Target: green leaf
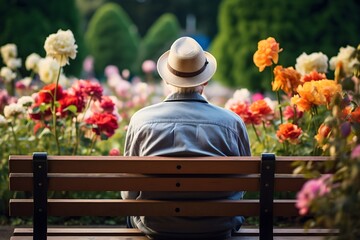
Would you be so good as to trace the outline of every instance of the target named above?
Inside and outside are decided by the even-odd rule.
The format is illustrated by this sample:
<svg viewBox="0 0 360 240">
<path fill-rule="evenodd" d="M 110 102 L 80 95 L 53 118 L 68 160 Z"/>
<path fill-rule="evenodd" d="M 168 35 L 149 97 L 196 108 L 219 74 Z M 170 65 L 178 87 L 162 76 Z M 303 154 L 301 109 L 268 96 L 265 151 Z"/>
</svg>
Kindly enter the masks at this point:
<svg viewBox="0 0 360 240">
<path fill-rule="evenodd" d="M 71 105 L 69 106 L 62 111 L 69 111 L 73 113 L 74 114 L 78 113 L 77 112 L 77 107 L 75 105 Z"/>
</svg>

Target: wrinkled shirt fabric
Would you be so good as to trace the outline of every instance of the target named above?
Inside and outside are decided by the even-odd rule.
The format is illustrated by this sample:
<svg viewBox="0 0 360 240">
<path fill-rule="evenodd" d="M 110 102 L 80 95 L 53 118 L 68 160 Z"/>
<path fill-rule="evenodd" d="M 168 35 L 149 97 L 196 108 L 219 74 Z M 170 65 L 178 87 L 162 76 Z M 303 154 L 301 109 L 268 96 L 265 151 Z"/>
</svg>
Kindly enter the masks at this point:
<svg viewBox="0 0 360 240">
<path fill-rule="evenodd" d="M 135 113 L 132 117 L 127 131 L 124 154 L 126 156 L 169 156 L 173 157 L 218 156 L 250 156 L 250 149 L 248 135 L 244 123 L 240 117 L 232 112 L 209 103 L 199 93 L 175 93 L 167 97 L 163 102 L 146 107 Z M 131 223 L 149 236 L 158 239 L 225 239 L 231 236 L 231 231 L 239 229 L 244 220 L 243 216 L 229 217 L 166 217 L 132 216 Z M 242 199 L 245 192 L 145 192 L 123 191 L 121 194 L 123 199 L 197 199 Z"/>
</svg>

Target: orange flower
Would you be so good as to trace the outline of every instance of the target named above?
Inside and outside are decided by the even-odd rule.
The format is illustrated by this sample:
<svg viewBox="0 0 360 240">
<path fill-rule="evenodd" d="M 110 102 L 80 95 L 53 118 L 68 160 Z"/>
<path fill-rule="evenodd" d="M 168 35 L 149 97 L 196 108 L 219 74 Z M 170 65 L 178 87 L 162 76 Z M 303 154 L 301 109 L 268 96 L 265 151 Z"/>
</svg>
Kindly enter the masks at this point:
<svg viewBox="0 0 360 240">
<path fill-rule="evenodd" d="M 279 126 L 279 129 L 276 134 L 280 142 L 288 141 L 292 144 L 296 144 L 299 142 L 299 138 L 302 133 L 302 129 L 296 125 L 291 123 L 284 123 Z"/>
<path fill-rule="evenodd" d="M 315 137 L 315 138 L 319 144 L 323 144 L 324 140 L 328 137 L 331 131 L 331 128 L 323 123 L 323 125 L 322 123 L 318 130 L 318 134 Z"/>
<path fill-rule="evenodd" d="M 232 111 L 238 115 L 242 118 L 245 124 L 253 124 L 257 125 L 261 123 L 261 117 L 260 115 L 256 115 L 249 111 L 249 106 L 247 102 L 237 101 L 230 101 L 232 102 L 228 102 L 226 108 Z"/>
<path fill-rule="evenodd" d="M 358 122 L 359 124 L 360 120 L 360 107 L 358 107 L 353 111 L 351 113 L 351 120 L 354 122 Z"/>
<path fill-rule="evenodd" d="M 300 80 L 303 82 L 305 82 L 316 81 L 326 79 L 326 75 L 323 73 L 319 73 L 315 70 L 313 70 L 313 71 L 303 76 L 304 77 Z"/>
<path fill-rule="evenodd" d="M 327 105 L 331 102 L 332 98 L 335 94 L 340 93 L 342 89 L 341 85 L 332 80 L 323 80 L 306 82 L 302 85 L 299 85 L 297 89 L 298 95 L 291 98 L 291 103 L 296 105 L 300 111 L 307 111 L 313 106 Z"/>
<path fill-rule="evenodd" d="M 301 74 L 296 71 L 293 67 L 284 68 L 281 66 L 276 66 L 274 70 L 275 79 L 272 83 L 272 90 L 275 91 L 282 89 L 286 94 L 290 95 L 297 91 L 296 90 L 300 83 L 301 75 Z"/>
<path fill-rule="evenodd" d="M 298 95 L 295 95 L 295 96 L 291 98 L 291 104 L 296 106 L 299 111 L 304 112 L 310 110 L 312 106 L 312 103 L 305 99 L 306 98 L 302 98 Z"/>
<path fill-rule="evenodd" d="M 267 121 L 273 119 L 274 115 L 274 112 L 270 107 L 267 102 L 263 99 L 262 99 L 252 103 L 249 107 L 249 111 L 254 115 L 258 115 L 263 121 Z"/>
<path fill-rule="evenodd" d="M 278 63 L 278 53 L 282 51 L 283 50 L 279 48 L 279 45 L 273 37 L 270 37 L 265 40 L 262 40 L 258 42 L 258 49 L 255 53 L 253 57 L 253 60 L 255 64 L 259 69 L 260 72 L 262 72 L 266 66 L 270 66 L 274 63 Z"/>
</svg>

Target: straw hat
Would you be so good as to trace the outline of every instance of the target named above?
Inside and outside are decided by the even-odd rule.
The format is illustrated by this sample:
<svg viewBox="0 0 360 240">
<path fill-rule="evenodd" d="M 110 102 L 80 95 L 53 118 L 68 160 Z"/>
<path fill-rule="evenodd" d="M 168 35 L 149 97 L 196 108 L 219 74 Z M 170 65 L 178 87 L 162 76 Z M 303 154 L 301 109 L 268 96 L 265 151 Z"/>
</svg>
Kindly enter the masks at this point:
<svg viewBox="0 0 360 240">
<path fill-rule="evenodd" d="M 171 85 L 178 87 L 193 87 L 198 86 L 209 81 L 214 74 L 217 66 L 216 59 L 209 53 L 203 50 L 199 44 L 193 39 L 189 37 L 181 37 L 172 44 L 170 50 L 166 52 L 158 59 L 157 66 L 158 73 L 164 81 Z"/>
</svg>

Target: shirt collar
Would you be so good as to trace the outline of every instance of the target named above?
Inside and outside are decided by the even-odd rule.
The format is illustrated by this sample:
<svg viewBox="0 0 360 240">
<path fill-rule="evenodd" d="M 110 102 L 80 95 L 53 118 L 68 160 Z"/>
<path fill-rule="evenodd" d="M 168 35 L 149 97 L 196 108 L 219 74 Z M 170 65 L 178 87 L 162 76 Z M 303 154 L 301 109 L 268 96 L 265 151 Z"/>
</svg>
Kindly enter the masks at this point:
<svg viewBox="0 0 360 240">
<path fill-rule="evenodd" d="M 164 100 L 165 102 L 180 101 L 195 101 L 207 103 L 207 102 L 204 97 L 200 95 L 200 94 L 196 92 L 191 92 L 193 93 L 175 93 L 171 94 Z"/>
</svg>

